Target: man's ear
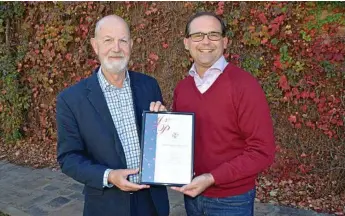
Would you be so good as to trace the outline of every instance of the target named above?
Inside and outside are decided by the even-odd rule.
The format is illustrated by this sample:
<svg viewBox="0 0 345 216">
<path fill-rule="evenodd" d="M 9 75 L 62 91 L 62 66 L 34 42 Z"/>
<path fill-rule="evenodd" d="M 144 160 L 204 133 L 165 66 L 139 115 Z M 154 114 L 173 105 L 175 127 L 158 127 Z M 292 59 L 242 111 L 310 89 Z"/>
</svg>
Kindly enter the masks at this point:
<svg viewBox="0 0 345 216">
<path fill-rule="evenodd" d="M 186 50 L 189 50 L 188 39 L 186 38 L 185 37 L 183 43 L 184 41 L 184 46 Z"/>
<path fill-rule="evenodd" d="M 130 46 L 132 50 L 133 44 L 133 39 L 130 39 Z"/>
<path fill-rule="evenodd" d="M 226 49 L 227 49 L 227 48 L 229 41 L 227 37 L 224 37 L 223 39 L 223 43 L 224 47 L 222 48 Z"/>
<path fill-rule="evenodd" d="M 90 41 L 93 49 L 96 54 L 97 56 L 98 54 L 98 47 L 97 42 L 95 38 L 91 38 L 91 40 Z"/>
</svg>

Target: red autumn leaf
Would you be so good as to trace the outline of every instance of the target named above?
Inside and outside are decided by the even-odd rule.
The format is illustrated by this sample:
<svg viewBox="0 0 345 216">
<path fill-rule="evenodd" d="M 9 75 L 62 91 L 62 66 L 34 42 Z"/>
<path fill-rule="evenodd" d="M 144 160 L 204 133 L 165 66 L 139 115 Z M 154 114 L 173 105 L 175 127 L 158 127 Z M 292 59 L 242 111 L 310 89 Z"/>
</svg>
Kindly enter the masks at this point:
<svg viewBox="0 0 345 216">
<path fill-rule="evenodd" d="M 265 13 L 260 13 L 258 16 L 258 17 L 263 24 L 267 24 L 268 21 L 265 15 L 263 14 Z"/>
<path fill-rule="evenodd" d="M 339 54 L 335 54 L 333 57 L 333 60 L 336 61 L 340 62 L 344 60 L 344 58 L 342 54 L 338 53 Z"/>
<path fill-rule="evenodd" d="M 301 97 L 304 98 L 304 99 L 309 97 L 309 92 L 305 91 L 304 90 L 301 94 Z"/>
<path fill-rule="evenodd" d="M 163 42 L 162 45 L 163 48 L 165 49 L 169 47 L 168 43 Z"/>
<path fill-rule="evenodd" d="M 279 69 L 282 69 L 282 65 L 280 61 L 280 55 L 279 54 L 275 56 L 274 66 Z"/>
<path fill-rule="evenodd" d="M 270 31 L 269 33 L 271 36 L 278 32 L 279 30 L 280 25 L 282 24 L 285 18 L 285 15 L 282 15 L 277 17 L 270 23 L 269 28 L 270 26 Z"/>
<path fill-rule="evenodd" d="M 311 92 L 309 95 L 310 98 L 313 99 L 314 99 L 316 95 L 315 92 Z"/>
<path fill-rule="evenodd" d="M 325 104 L 321 102 L 319 102 L 317 106 L 319 108 L 324 108 L 325 106 Z"/>
<path fill-rule="evenodd" d="M 154 53 L 150 53 L 149 55 L 149 59 L 155 61 L 157 61 L 159 59 L 158 55 L 157 55 Z"/>
<path fill-rule="evenodd" d="M 222 15 L 224 12 L 224 2 L 222 1 L 218 3 L 218 8 L 216 10 L 216 14 L 218 15 Z"/>
<path fill-rule="evenodd" d="M 269 41 L 268 40 L 267 38 L 263 38 L 261 41 L 261 44 L 265 44 Z"/>
<path fill-rule="evenodd" d="M 307 121 L 306 124 L 306 126 L 311 127 L 309 128 L 315 129 L 315 124 L 310 121 Z"/>
<path fill-rule="evenodd" d="M 302 165 L 298 165 L 300 166 L 298 167 L 301 172 L 301 173 L 305 174 L 307 172 L 304 165 L 300 164 Z"/>
<path fill-rule="evenodd" d="M 333 103 L 335 104 L 339 104 L 341 101 L 341 99 L 339 98 L 333 98 Z"/>
<path fill-rule="evenodd" d="M 298 89 L 294 87 L 293 89 L 292 87 L 292 94 L 295 96 L 299 94 L 299 93 Z"/>
<path fill-rule="evenodd" d="M 330 130 L 323 132 L 327 135 L 328 135 L 329 138 L 332 138 L 334 133 Z"/>
<path fill-rule="evenodd" d="M 330 123 L 336 125 L 338 121 L 336 121 L 338 120 L 334 118 L 332 119 L 331 119 Z"/>
<path fill-rule="evenodd" d="M 320 103 L 323 104 L 326 102 L 326 97 L 322 96 L 321 98 L 320 96 Z"/>
<path fill-rule="evenodd" d="M 77 76 L 76 78 L 75 76 L 75 81 L 79 82 L 82 78 L 81 76 Z"/>
<path fill-rule="evenodd" d="M 276 152 L 280 152 L 281 150 L 281 146 L 277 144 L 275 150 L 276 148 Z"/>
<path fill-rule="evenodd" d="M 297 121 L 297 117 L 294 115 L 290 115 L 288 119 L 290 123 L 296 123 Z"/>
<path fill-rule="evenodd" d="M 270 23 L 275 24 L 281 25 L 283 22 L 285 18 L 285 15 L 282 15 L 277 17 Z"/>
<path fill-rule="evenodd" d="M 315 85 L 315 82 L 311 81 L 307 81 L 307 84 L 309 84 L 313 86 Z"/>
<path fill-rule="evenodd" d="M 287 77 L 284 75 L 282 75 L 279 80 L 279 87 L 284 90 L 289 90 L 290 88 L 289 83 L 288 85 Z"/>
<path fill-rule="evenodd" d="M 302 123 L 296 123 L 295 126 L 295 128 L 300 129 L 302 125 L 300 124 Z"/>
<path fill-rule="evenodd" d="M 322 107 L 318 107 L 318 109 L 317 109 L 319 113 L 323 113 L 325 109 Z"/>
<path fill-rule="evenodd" d="M 292 96 L 292 95 L 291 91 L 287 91 L 287 93 L 286 91 L 284 96 L 288 98 L 289 100 Z"/>
<path fill-rule="evenodd" d="M 97 65 L 98 61 L 97 63 L 97 60 L 93 59 L 87 59 L 87 63 L 89 66 L 93 66 Z"/>
<path fill-rule="evenodd" d="M 268 27 L 270 27 L 269 35 L 272 36 L 278 32 L 279 30 L 279 25 L 277 24 L 272 24 Z"/>
<path fill-rule="evenodd" d="M 73 54 L 69 53 L 65 55 L 66 60 L 70 61 L 72 59 L 72 55 Z"/>
<path fill-rule="evenodd" d="M 305 105 L 303 105 L 299 108 L 304 112 L 308 111 L 307 110 L 307 105 L 303 104 Z"/>
<path fill-rule="evenodd" d="M 221 1 L 219 2 L 218 3 L 219 8 L 220 7 L 224 7 L 224 3 L 225 2 Z"/>
<path fill-rule="evenodd" d="M 155 13 L 159 10 L 156 8 L 150 7 L 150 9 L 145 12 L 146 15 L 150 15 L 151 13 Z"/>
</svg>

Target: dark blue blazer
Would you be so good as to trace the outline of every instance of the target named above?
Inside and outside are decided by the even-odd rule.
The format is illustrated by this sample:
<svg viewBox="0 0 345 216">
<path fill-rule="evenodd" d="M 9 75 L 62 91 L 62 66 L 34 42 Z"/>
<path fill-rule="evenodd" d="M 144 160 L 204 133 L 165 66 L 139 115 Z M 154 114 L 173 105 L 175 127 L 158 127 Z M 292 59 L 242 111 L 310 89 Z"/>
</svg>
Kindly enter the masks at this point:
<svg viewBox="0 0 345 216">
<path fill-rule="evenodd" d="M 84 215 L 99 216 L 115 215 L 122 216 L 130 216 L 130 196 L 128 192 L 124 192 L 116 187 L 108 188 L 103 188 L 103 177 L 104 173 L 107 168 L 116 169 L 126 169 L 126 161 L 122 145 L 112 119 L 110 112 L 108 108 L 97 77 L 98 67 L 91 77 L 85 79 L 61 92 L 57 97 L 57 129 L 58 133 L 57 156 L 62 172 L 85 185 L 83 193 L 85 194 Z M 142 123 L 142 112 L 149 109 L 150 102 L 155 101 L 162 101 L 161 91 L 157 82 L 154 78 L 148 76 L 140 73 L 129 71 L 135 113 L 139 137 Z M 157 211 L 159 215 L 164 216 L 169 215 L 169 205 L 166 187 L 151 186 L 150 192 Z"/>
</svg>

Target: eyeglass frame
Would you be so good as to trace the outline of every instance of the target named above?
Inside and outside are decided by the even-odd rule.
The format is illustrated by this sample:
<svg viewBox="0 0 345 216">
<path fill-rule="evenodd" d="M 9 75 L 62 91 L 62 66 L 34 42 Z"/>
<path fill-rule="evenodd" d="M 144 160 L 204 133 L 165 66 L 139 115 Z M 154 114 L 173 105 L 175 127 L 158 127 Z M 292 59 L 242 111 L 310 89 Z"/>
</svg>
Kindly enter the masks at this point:
<svg viewBox="0 0 345 216">
<path fill-rule="evenodd" d="M 207 33 L 199 32 L 193 33 L 186 36 L 186 38 L 191 38 L 192 41 L 195 42 L 199 42 L 203 40 L 204 40 L 204 39 L 206 35 L 208 39 L 212 41 L 218 41 L 222 39 L 222 37 L 223 39 L 225 35 L 221 32 L 213 31 L 211 31 Z M 218 33 L 220 37 L 218 40 L 216 40 L 210 39 L 210 34 L 212 34 L 213 33 Z M 196 40 L 198 41 L 193 40 L 192 37 L 190 36 L 198 34 L 202 35 L 202 39 L 200 40 Z"/>
</svg>

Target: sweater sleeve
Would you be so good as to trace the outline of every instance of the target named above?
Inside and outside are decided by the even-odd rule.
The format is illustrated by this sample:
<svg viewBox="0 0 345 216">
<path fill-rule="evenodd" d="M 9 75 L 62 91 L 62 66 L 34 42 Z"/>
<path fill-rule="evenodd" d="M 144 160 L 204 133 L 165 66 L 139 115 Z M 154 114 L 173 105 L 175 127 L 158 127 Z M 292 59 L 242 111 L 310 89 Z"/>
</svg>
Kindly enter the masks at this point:
<svg viewBox="0 0 345 216">
<path fill-rule="evenodd" d="M 215 180 L 216 185 L 228 184 L 251 176 L 255 176 L 269 166 L 274 160 L 275 149 L 273 125 L 268 104 L 264 93 L 257 80 L 248 74 L 244 82 L 237 82 L 234 93 L 234 102 L 237 112 L 237 118 L 239 133 L 246 143 L 243 153 L 231 160 L 221 164 L 211 172 Z"/>
</svg>

